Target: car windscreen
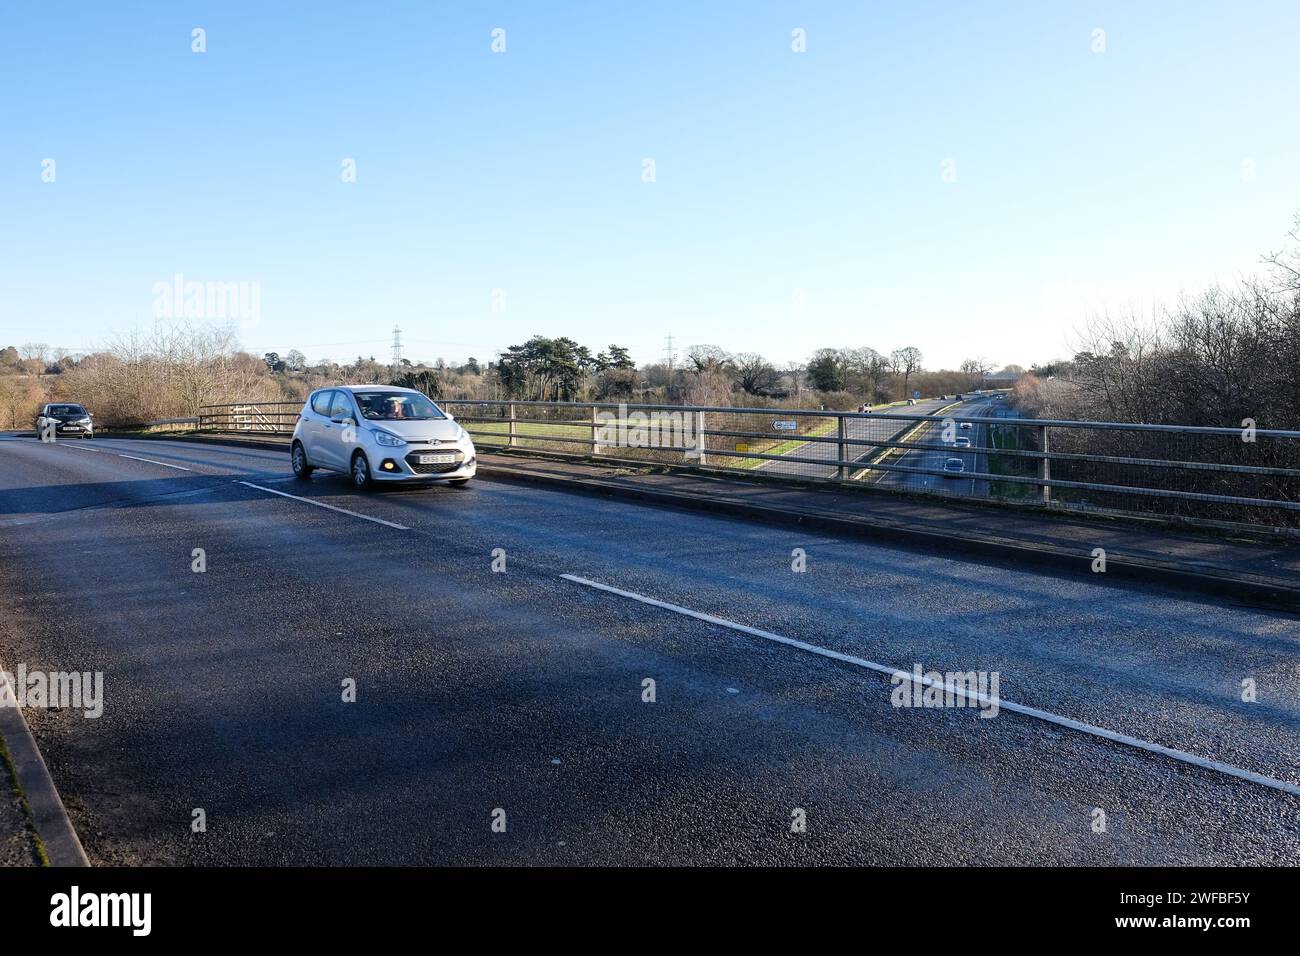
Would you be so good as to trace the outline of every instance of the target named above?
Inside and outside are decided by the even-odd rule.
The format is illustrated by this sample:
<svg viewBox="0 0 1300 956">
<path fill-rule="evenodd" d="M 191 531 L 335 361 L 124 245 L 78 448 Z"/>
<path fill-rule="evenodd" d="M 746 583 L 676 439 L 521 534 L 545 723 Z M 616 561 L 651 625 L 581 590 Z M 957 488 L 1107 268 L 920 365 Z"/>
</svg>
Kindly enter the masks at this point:
<svg viewBox="0 0 1300 956">
<path fill-rule="evenodd" d="M 85 410 L 79 405 L 50 405 L 48 413 L 53 416 L 86 416 Z"/>
<path fill-rule="evenodd" d="M 398 421 L 405 420 L 431 420 L 446 419 L 445 415 L 433 402 L 423 395 L 416 393 L 393 391 L 370 391 L 353 393 L 362 416 L 368 420 Z"/>
</svg>

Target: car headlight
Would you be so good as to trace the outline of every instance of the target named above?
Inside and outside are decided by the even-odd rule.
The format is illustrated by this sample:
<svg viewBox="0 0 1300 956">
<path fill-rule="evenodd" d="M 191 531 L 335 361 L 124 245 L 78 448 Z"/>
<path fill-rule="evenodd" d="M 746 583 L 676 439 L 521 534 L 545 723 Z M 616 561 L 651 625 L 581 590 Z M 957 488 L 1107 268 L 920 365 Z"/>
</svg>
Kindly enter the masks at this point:
<svg viewBox="0 0 1300 956">
<path fill-rule="evenodd" d="M 85 425 L 90 425 L 92 420 L 88 417 L 78 420 L 78 424 Z"/>
<path fill-rule="evenodd" d="M 406 444 L 405 440 L 385 431 L 375 430 L 373 432 L 376 441 L 380 446 L 397 447 L 402 446 Z"/>
</svg>

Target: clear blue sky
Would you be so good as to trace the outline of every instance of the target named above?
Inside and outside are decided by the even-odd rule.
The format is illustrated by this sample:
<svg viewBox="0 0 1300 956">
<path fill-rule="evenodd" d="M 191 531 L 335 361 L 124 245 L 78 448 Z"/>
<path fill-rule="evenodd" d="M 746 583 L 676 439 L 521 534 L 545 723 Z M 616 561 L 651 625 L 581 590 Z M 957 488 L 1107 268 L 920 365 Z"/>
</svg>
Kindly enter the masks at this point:
<svg viewBox="0 0 1300 956">
<path fill-rule="evenodd" d="M 261 319 L 241 334 L 250 351 L 302 349 L 310 359 L 387 353 L 392 325 L 400 322 L 410 358 L 485 358 L 533 334 L 569 335 L 592 347 L 625 343 L 642 362 L 662 353 L 664 336 L 796 361 L 820 346 L 921 347 L 932 368 L 978 354 L 1022 365 L 1067 353 L 1072 331 L 1092 309 L 1135 307 L 1251 271 L 1300 209 L 1300 124 L 1295 121 L 1300 4 L 1293 2 L 990 3 L 734 2 L 600 3 L 39 3 L 6 6 L 0 22 L 0 344 L 36 341 L 82 350 L 152 319 L 153 285 L 181 272 L 188 280 L 260 282 Z M 207 30 L 207 53 L 191 53 L 191 28 Z M 808 53 L 791 52 L 793 28 L 806 28 Z M 494 27 L 506 29 L 506 54 L 490 51 Z M 341 182 L 343 159 L 356 159 L 357 183 Z M 41 182 L 43 159 L 56 160 L 56 182 Z M 657 182 L 641 182 L 645 157 L 655 159 Z M 1105 29 L 1106 53 L 1092 53 L 1093 29 Z M 505 312 L 492 311 L 492 289 L 505 289 Z M 943 160 L 955 160 L 956 182 L 943 182 Z"/>
</svg>

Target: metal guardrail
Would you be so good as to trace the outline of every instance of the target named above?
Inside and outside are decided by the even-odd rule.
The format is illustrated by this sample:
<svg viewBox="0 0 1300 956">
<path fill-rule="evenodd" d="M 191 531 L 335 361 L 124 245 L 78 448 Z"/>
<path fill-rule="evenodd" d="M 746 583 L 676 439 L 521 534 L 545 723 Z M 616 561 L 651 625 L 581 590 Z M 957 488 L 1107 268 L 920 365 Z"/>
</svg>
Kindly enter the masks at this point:
<svg viewBox="0 0 1300 956">
<path fill-rule="evenodd" d="M 304 404 L 300 402 L 252 402 L 201 406 L 198 418 L 198 429 L 203 430 L 234 432 L 250 432 L 264 434 L 291 434 Z"/>
<path fill-rule="evenodd" d="M 1268 528 L 1290 532 L 1300 529 L 1300 431 L 1020 418 L 988 394 L 969 398 L 989 401 L 977 414 L 947 406 L 937 414 L 915 414 L 902 409 L 867 413 L 803 409 L 542 402 L 444 401 L 480 445 L 596 457 L 613 462 L 645 463 L 839 484 L 869 484 L 883 489 L 1044 507 L 1163 518 L 1216 526 Z M 948 471 L 951 458 L 960 462 L 960 472 Z"/>
<path fill-rule="evenodd" d="M 1300 532 L 1300 431 L 1018 418 L 997 400 L 988 401 L 992 414 L 963 414 L 947 405 L 937 414 L 916 414 L 898 410 L 864 413 L 827 410 L 575 402 L 451 400 L 442 401 L 484 449 L 577 456 L 605 461 L 848 485 L 870 484 L 880 489 L 1062 509 L 1153 517 L 1206 525 Z M 199 430 L 274 435 L 291 433 L 302 402 L 265 402 L 204 406 L 197 421 Z"/>
</svg>

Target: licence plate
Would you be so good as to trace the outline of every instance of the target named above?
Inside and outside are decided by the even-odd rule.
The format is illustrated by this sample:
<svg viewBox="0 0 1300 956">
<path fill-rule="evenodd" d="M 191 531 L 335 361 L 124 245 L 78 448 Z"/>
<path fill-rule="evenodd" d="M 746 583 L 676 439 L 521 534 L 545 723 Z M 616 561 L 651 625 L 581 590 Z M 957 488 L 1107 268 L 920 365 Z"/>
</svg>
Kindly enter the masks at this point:
<svg viewBox="0 0 1300 956">
<path fill-rule="evenodd" d="M 422 454 L 417 457 L 420 464 L 441 464 L 452 463 L 456 461 L 456 456 L 453 454 Z"/>
</svg>

